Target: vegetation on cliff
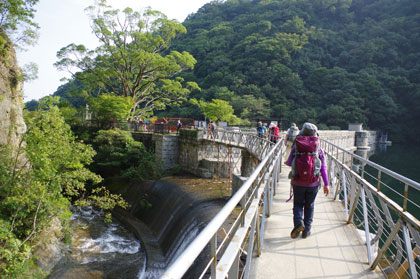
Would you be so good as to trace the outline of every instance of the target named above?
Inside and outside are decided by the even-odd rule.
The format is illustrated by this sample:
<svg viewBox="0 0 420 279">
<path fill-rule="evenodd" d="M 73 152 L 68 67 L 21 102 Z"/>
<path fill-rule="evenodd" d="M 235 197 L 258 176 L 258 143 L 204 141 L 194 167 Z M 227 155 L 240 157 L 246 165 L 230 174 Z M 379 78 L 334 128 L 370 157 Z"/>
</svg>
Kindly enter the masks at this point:
<svg viewBox="0 0 420 279">
<path fill-rule="evenodd" d="M 37 33 L 38 25 L 37 23 L 33 21 L 35 11 L 34 6 L 40 0 L 2 0 L 0 3 L 0 31 L 3 30 L 12 41 L 15 46 L 24 47 L 24 46 L 33 44 L 36 42 L 38 35 Z M 0 51 L 2 45 L 1 38 L 0 40 Z"/>
<path fill-rule="evenodd" d="M 126 207 L 126 203 L 120 196 L 111 194 L 105 187 L 92 188 L 87 186 L 96 184 L 101 181 L 101 177 L 84 167 L 91 163 L 95 154 L 93 148 L 76 140 L 57 107 L 51 102 L 47 102 L 41 105 L 41 110 L 27 114 L 26 121 L 28 128 L 16 150 L 12 146 L 1 145 L 0 160 L 0 278 L 15 278 L 28 268 L 28 260 L 31 254 L 31 245 L 37 241 L 36 237 L 41 230 L 48 227 L 53 217 L 59 217 L 63 224 L 67 224 L 71 215 L 69 210 L 71 203 L 81 206 L 93 205 L 106 210 L 110 210 L 116 206 Z"/>
</svg>

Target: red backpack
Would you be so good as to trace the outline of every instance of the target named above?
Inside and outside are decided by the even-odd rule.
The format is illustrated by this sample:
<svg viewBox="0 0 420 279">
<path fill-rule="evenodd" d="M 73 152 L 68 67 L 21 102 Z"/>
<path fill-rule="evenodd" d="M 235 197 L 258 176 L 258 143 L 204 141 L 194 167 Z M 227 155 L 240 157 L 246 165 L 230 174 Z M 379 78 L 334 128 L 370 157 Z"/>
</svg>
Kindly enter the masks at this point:
<svg viewBox="0 0 420 279">
<path fill-rule="evenodd" d="M 318 146 L 319 144 L 318 137 L 312 136 L 297 136 L 295 140 L 295 144 L 294 157 L 292 163 L 292 176 L 294 184 L 301 185 L 307 185 L 311 184 L 315 182 L 319 179 L 321 164 L 321 160 L 319 158 Z"/>
</svg>

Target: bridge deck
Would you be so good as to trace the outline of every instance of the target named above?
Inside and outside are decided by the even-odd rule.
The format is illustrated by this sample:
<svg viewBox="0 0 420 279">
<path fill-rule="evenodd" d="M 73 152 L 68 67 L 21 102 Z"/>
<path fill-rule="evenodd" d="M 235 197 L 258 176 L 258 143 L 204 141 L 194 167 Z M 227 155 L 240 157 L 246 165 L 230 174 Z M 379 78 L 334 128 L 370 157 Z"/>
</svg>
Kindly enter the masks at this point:
<svg viewBox="0 0 420 279">
<path fill-rule="evenodd" d="M 266 221 L 266 227 L 261 257 L 254 256 L 252 260 L 250 278 L 262 279 L 283 278 L 385 278 L 380 271 L 371 271 L 368 264 L 366 248 L 353 225 L 346 225 L 343 210 L 339 203 L 324 195 L 321 188 L 316 200 L 314 219 L 311 235 L 305 239 L 299 238 L 291 239 L 290 234 L 293 227 L 292 211 L 293 200 L 287 203 L 284 201 L 289 198 L 290 181 L 286 176 L 290 170 L 285 166 L 281 174 L 276 196 L 274 198 L 271 215 Z"/>
</svg>

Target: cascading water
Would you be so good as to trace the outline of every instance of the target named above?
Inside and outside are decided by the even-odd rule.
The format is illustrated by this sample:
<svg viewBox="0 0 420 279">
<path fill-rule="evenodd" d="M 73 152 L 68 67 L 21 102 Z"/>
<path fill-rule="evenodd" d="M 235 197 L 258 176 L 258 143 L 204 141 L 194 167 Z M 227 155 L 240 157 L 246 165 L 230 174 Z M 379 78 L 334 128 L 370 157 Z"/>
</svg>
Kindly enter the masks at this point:
<svg viewBox="0 0 420 279">
<path fill-rule="evenodd" d="M 223 205 L 224 201 L 212 201 L 196 199 L 183 191 L 176 184 L 161 180 L 153 184 L 148 190 L 149 202 L 153 204 L 151 208 L 141 208 L 139 201 L 144 193 L 135 185 L 125 193 L 124 197 L 131 205 L 129 211 L 118 209 L 114 213 L 124 226 L 117 223 L 105 224 L 100 212 L 94 210 L 90 208 L 74 213 L 73 224 L 75 229 L 69 251 L 53 269 L 49 278 L 80 279 L 104 278 L 145 279 L 158 278 L 168 266 L 187 246 L 198 234 L 201 230 L 217 213 Z M 208 259 L 209 252 L 205 249 L 185 278 L 196 278 L 203 268 L 204 259 Z M 136 239 L 135 235 L 140 238 L 141 242 Z M 129 228 L 134 234 L 125 229 Z"/>
<path fill-rule="evenodd" d="M 146 265 L 145 256 L 145 252 L 141 248 L 140 242 L 135 237 L 135 236 L 115 221 L 109 224 L 104 223 L 102 213 L 91 208 L 84 208 L 86 209 L 75 212 L 72 218 L 72 224 L 74 231 L 71 244 L 68 252 L 53 269 L 49 278 L 79 278 L 137 278 L 139 274 L 143 273 Z"/>
<path fill-rule="evenodd" d="M 159 276 L 164 270 L 187 246 L 198 234 L 202 229 L 221 208 L 224 204 L 213 201 L 208 201 L 198 200 L 181 190 L 178 185 L 162 180 L 155 183 L 149 194 L 152 207 L 147 210 L 135 210 L 131 213 L 145 223 L 155 236 L 157 241 L 164 256 L 163 268 L 152 276 L 148 276 L 143 278 L 159 278 Z M 203 261 L 210 254 L 206 250 L 194 265 L 199 271 Z M 186 278 L 195 278 L 198 276 L 192 269 Z"/>
</svg>

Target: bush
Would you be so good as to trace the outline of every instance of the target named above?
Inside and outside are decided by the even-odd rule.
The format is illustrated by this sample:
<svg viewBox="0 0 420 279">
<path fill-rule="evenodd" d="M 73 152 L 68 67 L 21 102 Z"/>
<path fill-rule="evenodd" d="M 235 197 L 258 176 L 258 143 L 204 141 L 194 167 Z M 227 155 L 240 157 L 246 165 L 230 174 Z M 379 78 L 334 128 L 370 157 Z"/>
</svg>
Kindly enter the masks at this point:
<svg viewBox="0 0 420 279">
<path fill-rule="evenodd" d="M 116 129 L 112 129 L 108 130 L 100 130 L 94 140 L 94 145 L 97 152 L 96 156 L 94 158 L 93 170 L 105 178 L 118 177 L 126 177 L 130 179 L 138 179 L 142 181 L 149 179 L 155 179 L 160 176 L 156 164 L 155 155 L 147 150 L 142 143 L 134 140 L 129 132 Z"/>
</svg>

